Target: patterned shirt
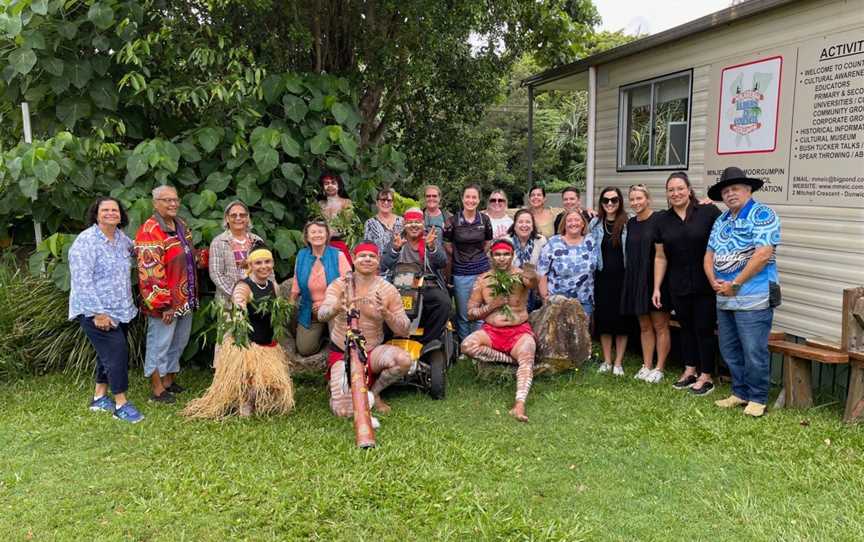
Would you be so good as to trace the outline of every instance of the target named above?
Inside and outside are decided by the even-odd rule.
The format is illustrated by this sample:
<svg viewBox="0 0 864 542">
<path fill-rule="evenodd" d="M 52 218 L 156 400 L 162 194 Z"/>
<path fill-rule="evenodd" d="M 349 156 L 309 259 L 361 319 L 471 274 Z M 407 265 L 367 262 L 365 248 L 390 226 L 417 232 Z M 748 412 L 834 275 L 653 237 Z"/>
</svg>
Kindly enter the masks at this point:
<svg viewBox="0 0 864 542">
<path fill-rule="evenodd" d="M 712 228 L 707 248 L 713 252 L 714 271 L 717 279 L 732 282 L 750 261 L 757 248 L 765 246 L 775 247 L 780 244 L 781 236 L 780 219 L 770 207 L 751 199 L 740 211 L 737 217 L 733 217 L 728 209 L 718 217 Z M 769 261 L 761 271 L 741 285 L 736 296 L 717 296 L 717 308 L 723 310 L 761 310 L 769 307 L 769 282 L 779 283 L 775 257 L 773 254 Z"/>
<path fill-rule="evenodd" d="M 117 323 L 128 323 L 136 316 L 137 312 L 132 295 L 130 270 L 132 265 L 133 243 L 120 229 L 116 229 L 114 240 L 109 240 L 96 224 L 77 235 L 69 251 L 69 266 L 71 274 L 71 286 L 68 316 L 70 320 L 80 315 L 91 317 L 97 314 L 106 314 Z"/>
<path fill-rule="evenodd" d="M 593 304 L 594 282 L 594 273 L 597 267 L 599 255 L 599 246 L 593 238 L 585 237 L 581 243 L 574 245 L 568 245 L 560 234 L 551 237 L 542 250 L 538 266 L 538 274 L 547 276 L 549 295 L 561 295 L 573 299 L 577 299 L 582 303 Z"/>
<path fill-rule="evenodd" d="M 388 229 L 377 217 L 372 217 L 366 221 L 364 231 L 364 239 L 377 245 L 379 253 L 383 252 L 384 248 L 392 241 L 394 234 L 400 234 L 403 228 L 403 217 L 397 216 L 392 228 Z"/>
</svg>

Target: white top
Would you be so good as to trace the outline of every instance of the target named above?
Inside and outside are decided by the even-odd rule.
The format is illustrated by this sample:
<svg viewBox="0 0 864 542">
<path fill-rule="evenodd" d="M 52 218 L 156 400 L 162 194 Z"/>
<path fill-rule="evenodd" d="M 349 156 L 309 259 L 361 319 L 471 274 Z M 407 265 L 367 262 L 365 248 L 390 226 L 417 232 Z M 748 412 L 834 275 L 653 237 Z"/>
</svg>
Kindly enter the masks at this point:
<svg viewBox="0 0 864 542">
<path fill-rule="evenodd" d="M 498 218 L 489 217 L 492 225 L 493 235 L 493 239 L 497 239 L 507 237 L 508 233 L 508 230 L 513 223 L 513 219 L 506 215 L 504 217 Z"/>
</svg>

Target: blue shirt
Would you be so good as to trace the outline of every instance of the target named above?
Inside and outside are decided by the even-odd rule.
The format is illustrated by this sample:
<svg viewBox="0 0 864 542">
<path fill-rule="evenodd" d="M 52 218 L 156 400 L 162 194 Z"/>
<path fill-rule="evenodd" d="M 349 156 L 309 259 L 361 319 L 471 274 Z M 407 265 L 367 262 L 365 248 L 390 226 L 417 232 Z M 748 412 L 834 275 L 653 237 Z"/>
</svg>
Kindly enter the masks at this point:
<svg viewBox="0 0 864 542">
<path fill-rule="evenodd" d="M 137 313 L 132 294 L 130 269 L 133 261 L 133 243 L 120 229 L 116 230 L 113 242 L 109 240 L 96 224 L 77 235 L 69 251 L 69 264 L 71 276 L 71 287 L 68 316 L 70 320 L 80 315 L 91 317 L 97 314 L 106 314 L 118 323 L 127 323 L 133 319 Z"/>
<path fill-rule="evenodd" d="M 767 246 L 775 247 L 781 243 L 781 228 L 780 219 L 770 207 L 751 199 L 740 211 L 734 219 L 728 209 L 718 217 L 712 228 L 707 248 L 714 252 L 713 261 L 714 272 L 717 279 L 731 282 L 737 277 L 750 260 L 757 248 Z M 779 283 L 775 257 L 774 254 L 761 271 L 742 284 L 736 296 L 717 296 L 717 308 L 723 310 L 761 310 L 769 307 L 769 282 Z"/>
<path fill-rule="evenodd" d="M 537 269 L 539 274 L 547 276 L 549 295 L 563 295 L 569 298 L 577 299 L 582 303 L 593 304 L 594 273 L 597 268 L 599 256 L 599 246 L 593 238 L 585 237 L 581 243 L 576 245 L 568 245 L 561 235 L 555 235 L 549 239 L 548 243 L 543 247 Z"/>
</svg>

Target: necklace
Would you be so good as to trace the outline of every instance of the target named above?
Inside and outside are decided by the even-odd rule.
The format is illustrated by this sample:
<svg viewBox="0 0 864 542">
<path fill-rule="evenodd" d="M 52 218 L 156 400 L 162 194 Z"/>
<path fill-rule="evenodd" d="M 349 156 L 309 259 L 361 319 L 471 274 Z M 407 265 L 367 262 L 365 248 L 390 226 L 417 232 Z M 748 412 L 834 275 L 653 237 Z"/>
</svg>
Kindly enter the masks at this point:
<svg viewBox="0 0 864 542">
<path fill-rule="evenodd" d="M 610 224 L 609 221 L 605 220 L 604 221 L 604 230 L 607 235 L 612 235 L 612 230 L 610 230 L 609 225 Z"/>
<path fill-rule="evenodd" d="M 266 290 L 269 284 L 269 281 L 265 282 L 263 286 L 258 283 L 255 279 L 250 277 L 252 282 L 258 289 L 262 291 Z"/>
</svg>

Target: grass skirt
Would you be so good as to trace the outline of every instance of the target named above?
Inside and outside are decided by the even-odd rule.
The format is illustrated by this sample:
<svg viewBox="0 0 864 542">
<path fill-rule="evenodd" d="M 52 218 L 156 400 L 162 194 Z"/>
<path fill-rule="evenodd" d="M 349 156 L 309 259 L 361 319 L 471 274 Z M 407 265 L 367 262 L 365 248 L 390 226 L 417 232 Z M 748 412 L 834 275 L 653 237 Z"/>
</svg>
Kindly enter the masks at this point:
<svg viewBox="0 0 864 542">
<path fill-rule="evenodd" d="M 213 381 L 204 396 L 190 402 L 180 414 L 193 418 L 221 419 L 236 411 L 246 402 L 250 402 L 256 414 L 287 414 L 294 407 L 294 392 L 285 354 L 281 346 L 265 347 L 251 342 L 248 348 L 237 348 L 230 337 L 226 336 L 216 355 L 216 369 Z"/>
</svg>

